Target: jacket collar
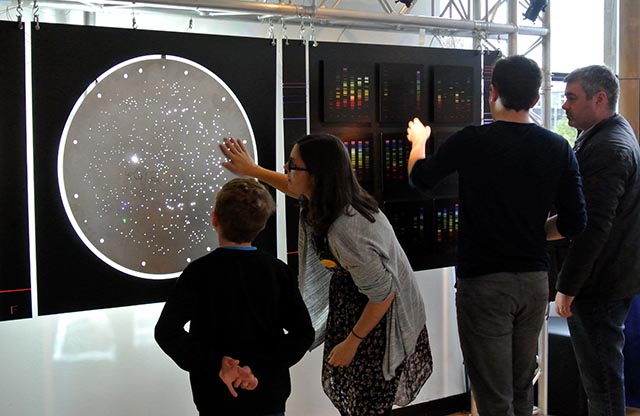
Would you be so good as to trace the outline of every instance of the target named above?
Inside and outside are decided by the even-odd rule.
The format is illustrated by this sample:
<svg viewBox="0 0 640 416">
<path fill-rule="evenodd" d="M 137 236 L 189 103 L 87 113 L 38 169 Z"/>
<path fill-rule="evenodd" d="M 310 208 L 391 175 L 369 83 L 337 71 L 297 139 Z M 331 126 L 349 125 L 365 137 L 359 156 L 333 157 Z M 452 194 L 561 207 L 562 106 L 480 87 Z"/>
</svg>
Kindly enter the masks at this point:
<svg viewBox="0 0 640 416">
<path fill-rule="evenodd" d="M 611 122 L 620 117 L 618 114 L 613 114 L 612 116 L 603 120 L 586 130 L 580 133 L 574 145 L 574 151 L 577 152 L 582 148 L 587 140 L 595 135 Z"/>
</svg>

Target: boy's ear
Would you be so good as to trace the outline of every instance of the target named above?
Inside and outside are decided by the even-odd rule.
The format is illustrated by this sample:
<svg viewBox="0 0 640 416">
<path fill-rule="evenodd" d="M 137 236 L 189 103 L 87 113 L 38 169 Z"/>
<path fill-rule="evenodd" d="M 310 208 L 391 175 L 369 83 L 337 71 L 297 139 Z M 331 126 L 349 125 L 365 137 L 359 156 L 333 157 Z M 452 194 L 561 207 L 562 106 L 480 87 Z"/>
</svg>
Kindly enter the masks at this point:
<svg viewBox="0 0 640 416">
<path fill-rule="evenodd" d="M 218 217 L 215 211 L 212 211 L 211 216 L 211 222 L 213 227 L 216 228 L 219 226 L 219 222 Z"/>
</svg>

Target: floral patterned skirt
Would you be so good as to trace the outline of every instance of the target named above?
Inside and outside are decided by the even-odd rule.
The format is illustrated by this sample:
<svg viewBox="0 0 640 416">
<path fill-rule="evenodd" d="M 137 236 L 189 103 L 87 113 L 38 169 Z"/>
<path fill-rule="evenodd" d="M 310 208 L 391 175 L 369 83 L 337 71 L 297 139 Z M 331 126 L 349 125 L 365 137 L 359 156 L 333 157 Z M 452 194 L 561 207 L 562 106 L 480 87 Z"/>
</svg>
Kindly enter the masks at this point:
<svg viewBox="0 0 640 416">
<path fill-rule="evenodd" d="M 412 401 L 432 372 L 432 359 L 426 327 L 420 333 L 414 353 L 405 360 L 396 371 L 396 375 L 390 380 L 385 380 L 382 367 L 386 344 L 386 314 L 383 318 L 361 343 L 351 364 L 347 367 L 334 367 L 328 364 L 328 356 L 334 347 L 346 338 L 360 317 L 369 299 L 360 292 L 347 271 L 339 267 L 334 273 L 330 282 L 329 307 L 323 356 L 322 381 L 324 391 L 341 414 L 352 416 L 379 415 L 389 411 L 394 404 L 405 405 Z"/>
</svg>

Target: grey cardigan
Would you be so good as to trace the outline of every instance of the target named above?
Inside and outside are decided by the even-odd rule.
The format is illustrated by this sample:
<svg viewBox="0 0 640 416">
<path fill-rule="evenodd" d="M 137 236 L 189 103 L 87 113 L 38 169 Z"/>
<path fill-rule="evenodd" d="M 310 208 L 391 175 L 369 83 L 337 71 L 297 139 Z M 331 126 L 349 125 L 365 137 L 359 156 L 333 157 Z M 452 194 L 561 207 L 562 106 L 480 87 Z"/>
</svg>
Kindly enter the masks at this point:
<svg viewBox="0 0 640 416">
<path fill-rule="evenodd" d="M 348 271 L 359 290 L 373 302 L 381 302 L 395 292 L 396 296 L 388 312 L 387 319 L 386 348 L 383 365 L 383 372 L 386 379 L 390 379 L 395 375 L 395 371 L 405 358 L 414 352 L 418 336 L 426 323 L 425 307 L 411 266 L 395 235 L 394 231 L 385 215 L 381 212 L 374 214 L 375 222 L 371 223 L 353 208 L 348 207 L 349 215 L 345 214 L 338 218 L 329 229 L 328 238 L 329 247 L 338 262 Z M 328 291 L 331 272 L 320 265 L 319 259 L 312 247 L 310 237 L 301 219 L 299 239 L 300 256 L 299 269 L 300 288 L 312 318 L 317 335 L 314 347 L 322 342 L 328 309 Z"/>
</svg>

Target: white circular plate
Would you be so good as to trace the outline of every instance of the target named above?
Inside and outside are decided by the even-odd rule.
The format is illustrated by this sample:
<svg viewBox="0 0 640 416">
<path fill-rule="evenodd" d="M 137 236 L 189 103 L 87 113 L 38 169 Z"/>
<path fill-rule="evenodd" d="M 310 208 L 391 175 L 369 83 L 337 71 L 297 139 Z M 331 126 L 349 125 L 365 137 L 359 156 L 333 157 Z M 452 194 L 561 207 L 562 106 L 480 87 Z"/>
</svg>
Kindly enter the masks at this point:
<svg viewBox="0 0 640 416">
<path fill-rule="evenodd" d="M 58 156 L 58 178 L 61 196 L 68 218 L 85 245 L 99 258 L 116 269 L 133 276 L 150 279 L 164 279 L 178 276 L 188 263 L 217 247 L 217 236 L 211 225 L 210 216 L 217 190 L 234 175 L 220 165 L 225 159 L 218 146 L 226 136 L 242 139 L 256 162 L 255 140 L 249 120 L 241 104 L 226 84 L 212 72 L 197 63 L 175 56 L 149 55 L 125 61 L 108 70 L 89 86 L 74 106 L 63 130 Z"/>
</svg>

